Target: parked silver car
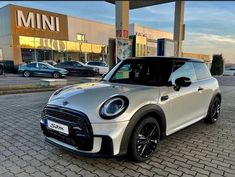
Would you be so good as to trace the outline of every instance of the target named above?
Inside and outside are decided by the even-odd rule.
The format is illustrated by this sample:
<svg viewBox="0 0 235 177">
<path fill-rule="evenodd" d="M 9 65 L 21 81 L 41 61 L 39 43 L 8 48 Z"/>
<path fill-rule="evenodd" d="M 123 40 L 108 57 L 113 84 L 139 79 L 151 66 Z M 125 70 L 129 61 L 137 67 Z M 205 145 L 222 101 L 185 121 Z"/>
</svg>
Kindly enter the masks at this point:
<svg viewBox="0 0 235 177">
<path fill-rule="evenodd" d="M 220 115 L 221 95 L 218 83 L 216 79 L 212 77 L 207 67 L 203 61 L 193 59 L 156 57 L 150 58 L 133 58 L 122 61 L 117 65 L 105 76 L 101 82 L 73 85 L 60 89 L 53 93 L 42 113 L 41 126 L 48 142 L 76 153 L 91 155 L 114 156 L 128 154 L 136 161 L 144 161 L 150 158 L 155 151 L 161 139 L 174 133 L 202 119 L 209 123 L 213 123 L 217 121 Z"/>
</svg>

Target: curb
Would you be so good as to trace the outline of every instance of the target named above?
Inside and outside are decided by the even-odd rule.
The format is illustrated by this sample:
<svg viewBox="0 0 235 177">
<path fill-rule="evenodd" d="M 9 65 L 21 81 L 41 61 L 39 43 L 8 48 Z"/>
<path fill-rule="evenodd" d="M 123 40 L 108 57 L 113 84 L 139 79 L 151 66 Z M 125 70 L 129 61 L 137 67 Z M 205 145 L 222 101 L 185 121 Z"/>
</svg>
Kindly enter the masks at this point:
<svg viewBox="0 0 235 177">
<path fill-rule="evenodd" d="M 27 89 L 11 90 L 7 90 L 1 91 L 0 89 L 0 95 L 16 94 L 20 94 L 29 93 L 41 92 L 54 91 L 58 89 L 60 87 L 54 87 L 52 88 L 41 88 Z"/>
</svg>

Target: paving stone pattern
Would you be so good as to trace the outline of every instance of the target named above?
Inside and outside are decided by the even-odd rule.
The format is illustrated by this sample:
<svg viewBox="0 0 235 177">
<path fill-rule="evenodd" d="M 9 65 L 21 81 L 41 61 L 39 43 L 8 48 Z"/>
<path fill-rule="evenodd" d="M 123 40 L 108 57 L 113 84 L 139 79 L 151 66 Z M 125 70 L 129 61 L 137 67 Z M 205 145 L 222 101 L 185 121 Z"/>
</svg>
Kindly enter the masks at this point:
<svg viewBox="0 0 235 177">
<path fill-rule="evenodd" d="M 30 176 L 35 177 L 58 177 L 63 176 L 72 177 L 83 176 L 87 177 L 94 176 L 99 176 L 103 177 L 110 176 L 137 176 L 141 177 L 148 176 L 166 176 L 170 177 L 179 176 L 186 177 L 195 176 L 199 177 L 208 176 L 215 177 L 226 176 L 235 177 L 235 87 L 226 86 L 222 88 L 223 92 L 223 102 L 221 118 L 216 124 L 212 125 L 205 124 L 203 121 L 197 123 L 179 132 L 164 139 L 159 146 L 158 150 L 149 161 L 142 163 L 134 163 L 124 158 L 96 158 L 82 157 L 57 148 L 46 143 L 39 127 L 40 113 L 51 93 L 52 92 L 15 95 L 0 96 L 0 177 L 10 177 L 14 176 L 21 177 L 26 177 Z"/>
</svg>

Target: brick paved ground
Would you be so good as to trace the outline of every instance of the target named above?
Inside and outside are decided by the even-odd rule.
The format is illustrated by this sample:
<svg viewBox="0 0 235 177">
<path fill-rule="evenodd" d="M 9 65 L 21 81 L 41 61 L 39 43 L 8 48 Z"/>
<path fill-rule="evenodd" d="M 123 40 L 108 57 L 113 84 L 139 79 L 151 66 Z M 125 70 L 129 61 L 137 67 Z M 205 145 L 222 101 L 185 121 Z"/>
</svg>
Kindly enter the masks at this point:
<svg viewBox="0 0 235 177">
<path fill-rule="evenodd" d="M 223 102 L 221 119 L 215 125 L 209 125 L 205 124 L 201 121 L 163 140 L 158 150 L 151 159 L 145 163 L 134 163 L 129 161 L 124 158 L 111 158 L 107 159 L 101 158 L 89 158 L 77 156 L 49 145 L 45 142 L 39 127 L 40 113 L 48 98 L 51 93 L 38 93 L 19 95 L 0 96 L 0 177 L 16 176 L 21 177 L 33 176 L 37 177 L 50 176 L 60 177 L 61 176 L 103 176 L 167 176 L 171 177 L 176 176 L 199 176 L 197 177 L 210 176 L 216 177 L 223 176 L 235 176 L 235 86 L 222 86 L 223 96 Z"/>
</svg>

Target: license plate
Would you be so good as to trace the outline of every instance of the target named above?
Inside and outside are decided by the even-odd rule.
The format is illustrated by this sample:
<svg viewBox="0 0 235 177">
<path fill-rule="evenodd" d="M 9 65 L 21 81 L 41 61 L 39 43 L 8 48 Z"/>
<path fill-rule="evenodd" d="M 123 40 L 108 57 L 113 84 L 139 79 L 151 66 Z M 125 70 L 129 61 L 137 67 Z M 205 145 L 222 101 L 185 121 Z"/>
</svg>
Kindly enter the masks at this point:
<svg viewBox="0 0 235 177">
<path fill-rule="evenodd" d="M 67 135 L 69 134 L 69 130 L 68 126 L 58 123 L 53 121 L 47 120 L 47 128 L 53 130 L 57 131 L 61 133 L 63 133 Z"/>
</svg>

